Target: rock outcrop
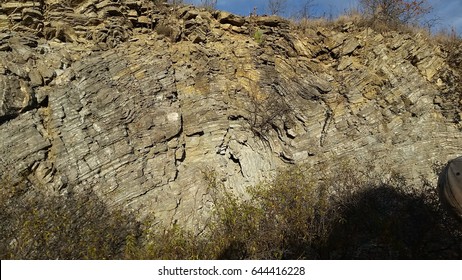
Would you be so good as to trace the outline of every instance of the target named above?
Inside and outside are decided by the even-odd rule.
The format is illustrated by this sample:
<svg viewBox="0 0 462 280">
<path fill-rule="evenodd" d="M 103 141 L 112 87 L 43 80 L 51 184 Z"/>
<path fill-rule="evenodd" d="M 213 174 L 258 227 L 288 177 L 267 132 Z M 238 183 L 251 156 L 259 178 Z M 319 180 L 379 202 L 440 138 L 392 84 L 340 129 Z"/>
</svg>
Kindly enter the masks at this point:
<svg viewBox="0 0 462 280">
<path fill-rule="evenodd" d="M 248 186 L 270 178 L 279 167 L 302 163 L 314 166 L 335 166 L 339 159 L 348 159 L 360 169 L 388 176 L 397 169 L 411 182 L 423 176 L 432 181 L 436 180 L 431 165 L 458 156 L 462 142 L 460 100 L 453 81 L 458 79 L 457 73 L 448 62 L 448 53 L 424 36 L 393 32 L 383 34 L 348 23 L 337 26 L 322 26 L 299 29 L 278 17 L 242 17 L 218 11 L 212 12 L 187 6 L 152 5 L 150 1 L 90 1 L 5 1 L 0 6 L 0 176 L 15 181 L 25 173 L 34 185 L 54 193 L 91 187 L 111 205 L 122 205 L 138 210 L 141 216 L 152 213 L 167 221 L 181 220 L 199 225 L 200 218 L 210 205 L 207 184 L 202 173 L 213 170 L 226 186 L 241 193 Z"/>
</svg>

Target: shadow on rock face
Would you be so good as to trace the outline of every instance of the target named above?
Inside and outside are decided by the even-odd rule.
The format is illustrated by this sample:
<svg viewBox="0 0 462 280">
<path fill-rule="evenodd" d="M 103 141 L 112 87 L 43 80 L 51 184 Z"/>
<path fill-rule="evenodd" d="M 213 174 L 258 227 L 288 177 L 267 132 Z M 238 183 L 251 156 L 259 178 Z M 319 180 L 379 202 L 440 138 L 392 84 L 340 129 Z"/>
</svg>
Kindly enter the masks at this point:
<svg viewBox="0 0 462 280">
<path fill-rule="evenodd" d="M 249 236 L 254 242 L 250 242 L 246 239 L 238 239 L 222 251 L 219 259 L 277 258 L 286 259 L 443 259 L 462 259 L 462 222 L 456 218 L 442 206 L 439 200 L 436 188 L 425 182 L 419 189 L 408 187 L 405 181 L 398 180 L 387 184 L 372 184 L 363 186 L 357 191 L 349 195 L 344 195 L 336 201 L 327 206 L 326 211 L 321 211 L 323 216 L 317 215 L 308 216 L 310 226 L 303 227 L 303 231 L 298 231 L 286 224 L 282 231 L 272 219 L 267 221 L 274 228 L 268 227 L 259 231 L 255 231 L 255 236 Z M 248 250 L 253 243 L 263 245 L 255 248 L 256 252 Z M 275 240 L 280 242 L 266 242 L 258 243 L 262 240 Z M 273 237 L 283 235 L 282 240 Z M 281 254 L 272 254 L 273 251 Z"/>
<path fill-rule="evenodd" d="M 435 191 L 425 192 L 407 191 L 386 185 L 373 187 L 347 198 L 346 203 L 341 206 L 341 220 L 333 226 L 326 243 L 321 251 L 321 258 L 330 259 L 460 259 L 462 255 L 462 224 L 451 217 L 439 206 L 438 198 Z"/>
</svg>

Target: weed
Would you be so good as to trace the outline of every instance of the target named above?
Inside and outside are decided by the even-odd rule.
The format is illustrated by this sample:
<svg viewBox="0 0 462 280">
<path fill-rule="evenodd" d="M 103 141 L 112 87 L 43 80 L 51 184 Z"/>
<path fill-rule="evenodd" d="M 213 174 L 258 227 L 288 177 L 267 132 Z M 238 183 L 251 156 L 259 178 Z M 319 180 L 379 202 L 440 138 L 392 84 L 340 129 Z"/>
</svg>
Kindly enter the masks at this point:
<svg viewBox="0 0 462 280">
<path fill-rule="evenodd" d="M 262 30 L 258 29 L 254 32 L 253 37 L 254 41 L 261 45 L 264 43 L 264 34 Z"/>
</svg>

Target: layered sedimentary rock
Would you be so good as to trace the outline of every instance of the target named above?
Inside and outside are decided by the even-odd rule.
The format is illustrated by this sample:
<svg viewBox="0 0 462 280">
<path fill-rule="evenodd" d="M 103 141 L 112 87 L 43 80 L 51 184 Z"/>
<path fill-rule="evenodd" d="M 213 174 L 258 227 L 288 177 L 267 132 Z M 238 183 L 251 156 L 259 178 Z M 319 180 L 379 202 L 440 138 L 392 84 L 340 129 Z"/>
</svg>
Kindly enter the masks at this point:
<svg viewBox="0 0 462 280">
<path fill-rule="evenodd" d="M 138 210 L 141 216 L 153 213 L 166 221 L 182 220 L 198 225 L 200 218 L 210 205 L 208 187 L 203 174 L 213 172 L 229 188 L 241 193 L 248 186 L 270 178 L 278 168 L 295 164 L 333 167 L 345 158 L 363 171 L 381 173 L 385 177 L 397 170 L 411 182 L 422 176 L 436 183 L 433 165 L 460 154 L 460 102 L 454 81 L 458 81 L 458 75 L 448 62 L 448 52 L 423 36 L 396 32 L 380 33 L 349 23 L 300 29 L 277 17 L 242 17 L 218 11 L 212 12 L 191 7 L 157 6 L 139 1 L 72 1 L 67 5 L 45 1 L 9 1 L 1 4 L 0 65 L 0 173 L 3 179 L 18 180 L 25 175 L 38 188 L 51 192 L 62 192 L 92 188 L 111 205 L 121 205 Z"/>
</svg>

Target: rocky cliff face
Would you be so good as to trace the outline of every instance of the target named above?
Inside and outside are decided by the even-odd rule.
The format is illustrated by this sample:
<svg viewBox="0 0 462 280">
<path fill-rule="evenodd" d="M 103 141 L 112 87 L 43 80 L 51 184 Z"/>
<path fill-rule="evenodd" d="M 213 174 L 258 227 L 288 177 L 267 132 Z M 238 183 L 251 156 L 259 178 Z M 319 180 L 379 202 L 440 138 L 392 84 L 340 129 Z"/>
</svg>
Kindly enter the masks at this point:
<svg viewBox="0 0 462 280">
<path fill-rule="evenodd" d="M 209 207 L 207 184 L 202 173 L 213 170 L 226 186 L 240 192 L 247 186 L 271 177 L 278 168 L 294 164 L 308 164 L 316 172 L 322 166 L 334 170 L 339 161 L 347 160 L 359 169 L 388 176 L 397 170 L 411 182 L 422 176 L 437 183 L 431 166 L 460 154 L 461 143 L 458 73 L 448 64 L 448 52 L 422 35 L 391 32 L 380 34 L 369 28 L 361 28 L 350 22 L 337 25 L 297 28 L 285 20 L 274 17 L 241 17 L 222 12 L 212 12 L 191 7 L 176 7 L 139 1 L 68 1 L 66 5 L 53 1 L 3 1 L 0 12 L 0 173 L 4 180 L 19 180 L 23 173 L 38 188 L 51 192 L 63 192 L 73 189 L 92 188 L 110 204 L 138 209 L 141 216 L 151 212 L 168 221 L 179 220 L 195 223 Z"/>
</svg>

